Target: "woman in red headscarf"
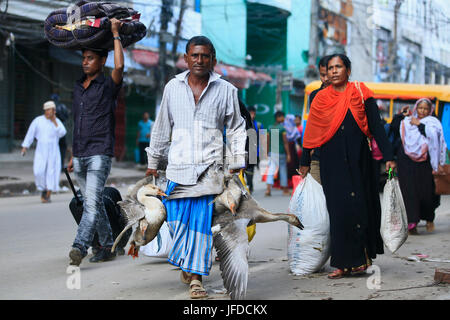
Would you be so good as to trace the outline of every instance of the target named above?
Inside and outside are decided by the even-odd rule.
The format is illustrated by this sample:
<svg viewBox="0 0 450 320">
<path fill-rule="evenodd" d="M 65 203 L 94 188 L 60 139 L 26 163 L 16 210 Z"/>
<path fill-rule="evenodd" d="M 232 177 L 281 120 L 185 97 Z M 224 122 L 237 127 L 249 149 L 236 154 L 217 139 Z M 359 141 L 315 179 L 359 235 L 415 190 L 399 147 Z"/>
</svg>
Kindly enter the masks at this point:
<svg viewBox="0 0 450 320">
<path fill-rule="evenodd" d="M 375 163 L 371 155 L 368 138 L 374 137 L 386 161 L 386 170 L 395 166 L 392 147 L 381 124 L 379 112 L 371 91 L 362 83 L 353 83 L 348 81 L 351 73 L 351 62 L 345 55 L 335 54 L 330 56 L 327 67 L 327 74 L 332 84 L 319 92 L 313 101 L 306 125 L 303 143 L 303 154 L 301 162 L 300 172 L 304 176 L 308 173 L 310 164 L 310 151 L 315 148 L 320 148 L 320 176 L 330 218 L 331 254 L 330 266 L 338 268 L 327 277 L 334 279 L 349 275 L 364 273 L 377 255 L 383 253 L 383 243 L 380 233 L 381 211 L 379 196 L 379 188 L 376 182 L 376 172 Z"/>
</svg>

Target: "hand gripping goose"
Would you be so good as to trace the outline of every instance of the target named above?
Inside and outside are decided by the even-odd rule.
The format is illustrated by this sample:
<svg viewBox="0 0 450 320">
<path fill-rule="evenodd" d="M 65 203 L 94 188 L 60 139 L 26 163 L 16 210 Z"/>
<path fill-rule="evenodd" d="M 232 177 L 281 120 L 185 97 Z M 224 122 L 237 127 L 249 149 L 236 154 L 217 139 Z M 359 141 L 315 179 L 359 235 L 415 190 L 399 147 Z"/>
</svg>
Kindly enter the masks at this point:
<svg viewBox="0 0 450 320">
<path fill-rule="evenodd" d="M 248 265 L 249 242 L 246 227 L 251 224 L 277 221 L 282 220 L 303 230 L 303 226 L 295 215 L 279 213 L 277 214 L 271 213 L 261 207 L 257 202 L 245 189 L 237 175 L 233 175 L 228 181 L 224 193 L 239 189 L 241 193 L 239 202 L 237 207 L 236 214 L 231 214 L 230 204 L 233 208 L 235 204 L 228 201 L 226 196 L 224 197 L 219 196 L 215 198 L 216 203 L 213 218 L 212 228 L 214 243 L 220 262 L 220 268 L 224 286 L 233 300 L 238 299 L 244 299 L 246 294 L 249 270 Z M 220 205 L 216 204 L 220 201 Z"/>
<path fill-rule="evenodd" d="M 153 184 L 149 183 L 151 177 L 147 177 L 135 183 L 137 184 L 129 190 L 125 199 L 118 202 L 121 210 L 127 218 L 127 224 L 123 230 L 116 239 L 112 248 L 113 253 L 116 246 L 125 232 L 130 228 L 137 224 L 128 254 L 134 258 L 138 257 L 139 248 L 153 240 L 157 234 L 166 217 L 166 210 L 161 200 L 156 196 L 166 196 L 166 194 L 158 187 Z"/>
<path fill-rule="evenodd" d="M 227 210 L 231 211 L 233 215 L 236 215 L 236 211 L 239 207 L 241 196 L 244 195 L 246 196 L 248 194 L 245 190 L 241 189 L 241 186 L 234 182 L 233 182 L 231 174 L 225 174 L 225 182 L 227 185 L 223 192 L 220 194 L 211 202 L 215 204 L 214 210 L 217 212 L 223 212 Z"/>
</svg>

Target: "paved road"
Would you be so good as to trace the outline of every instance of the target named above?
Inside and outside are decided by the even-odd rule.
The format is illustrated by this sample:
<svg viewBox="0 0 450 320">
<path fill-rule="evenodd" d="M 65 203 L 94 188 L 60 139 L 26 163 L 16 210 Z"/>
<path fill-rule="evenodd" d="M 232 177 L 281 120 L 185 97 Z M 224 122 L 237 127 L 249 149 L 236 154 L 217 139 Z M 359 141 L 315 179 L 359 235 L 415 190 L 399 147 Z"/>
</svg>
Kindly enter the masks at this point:
<svg viewBox="0 0 450 320">
<path fill-rule="evenodd" d="M 80 289 L 68 289 L 67 282 L 74 277 L 67 269 L 69 260 L 68 253 L 76 231 L 76 225 L 67 207 L 72 195 L 67 193 L 54 195 L 50 204 L 41 204 L 38 196 L 0 198 L 0 252 L 2 252 L 0 280 L 0 299 L 182 299 L 188 299 L 188 287 L 179 281 L 179 271 L 163 259 L 141 256 L 134 260 L 128 256 L 121 256 L 110 262 L 95 264 L 88 262 L 90 255 L 82 262 L 80 274 Z M 367 289 L 367 281 L 370 276 L 329 280 L 325 277 L 332 269 L 327 262 L 323 272 L 304 277 L 291 275 L 286 255 L 287 247 L 287 224 L 280 222 L 258 225 L 255 237 L 251 243 L 250 268 L 247 298 L 259 300 L 274 299 L 422 299 L 450 299 L 449 285 L 432 286 L 435 267 L 450 268 L 450 264 L 442 262 L 414 262 L 403 259 L 417 253 L 426 254 L 433 258 L 450 260 L 450 196 L 444 197 L 436 218 L 436 232 L 427 235 L 423 223 L 418 226 L 423 234 L 409 238 L 395 256 L 387 252 L 374 261 L 381 271 L 381 289 Z M 281 196 L 281 191 L 275 190 L 272 197 L 264 198 L 264 185 L 256 184 L 255 196 L 264 207 L 275 212 L 286 211 L 290 197 Z M 222 283 L 218 263 L 214 262 L 210 276 L 206 277 L 204 284 L 210 294 L 210 299 L 229 299 L 222 291 Z M 125 193 L 125 188 L 120 188 L 121 193 Z"/>
</svg>

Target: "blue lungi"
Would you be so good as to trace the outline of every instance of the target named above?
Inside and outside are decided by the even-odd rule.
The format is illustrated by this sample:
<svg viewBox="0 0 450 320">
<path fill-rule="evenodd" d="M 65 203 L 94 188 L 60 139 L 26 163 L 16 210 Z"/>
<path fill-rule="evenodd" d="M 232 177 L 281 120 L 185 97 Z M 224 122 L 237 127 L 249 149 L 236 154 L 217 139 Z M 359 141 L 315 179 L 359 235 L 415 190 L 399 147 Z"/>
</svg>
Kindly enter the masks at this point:
<svg viewBox="0 0 450 320">
<path fill-rule="evenodd" d="M 213 239 L 211 229 L 212 217 L 214 206 L 213 202 L 215 195 L 204 195 L 206 196 L 167 200 L 163 200 L 167 213 L 167 221 L 170 233 L 173 240 L 173 245 L 168 257 L 168 262 L 184 270 L 182 271 L 208 276 L 212 265 L 212 260 L 211 256 L 212 252 Z M 168 196 L 178 184 L 169 180 L 166 192 Z"/>
</svg>

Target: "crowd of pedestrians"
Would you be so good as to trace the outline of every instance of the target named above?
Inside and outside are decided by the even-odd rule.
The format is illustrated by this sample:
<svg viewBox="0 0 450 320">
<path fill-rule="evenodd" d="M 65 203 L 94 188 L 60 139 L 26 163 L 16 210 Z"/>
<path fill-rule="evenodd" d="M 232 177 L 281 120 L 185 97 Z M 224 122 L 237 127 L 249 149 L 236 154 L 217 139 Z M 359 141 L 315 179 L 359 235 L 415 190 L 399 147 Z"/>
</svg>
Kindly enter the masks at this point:
<svg viewBox="0 0 450 320">
<path fill-rule="evenodd" d="M 265 150 L 269 152 L 268 169 L 262 173 L 266 183 L 265 196 L 269 197 L 276 185 L 286 197 L 292 194 L 293 176 L 309 174 L 322 185 L 330 220 L 331 250 L 330 265 L 336 269 L 327 276 L 331 279 L 364 273 L 378 255 L 383 253 L 383 241 L 380 235 L 381 208 L 379 194 L 379 166 L 381 158 L 386 170 L 397 171 L 408 217 L 410 234 L 416 234 L 419 220 L 426 220 L 428 232 L 434 230 L 435 211 L 441 200 L 435 192 L 433 173 L 442 172 L 446 157 L 446 149 L 441 122 L 433 115 L 434 104 L 426 98 L 419 99 L 412 110 L 404 107 L 388 127 L 384 128 L 373 92 L 363 83 L 349 81 L 354 67 L 348 57 L 342 54 L 333 54 L 319 60 L 321 87 L 310 95 L 308 120 L 304 126 L 301 116 L 275 111 L 273 125 L 268 126 Z M 200 36 L 189 39 L 184 57 L 188 70 L 176 76 L 166 84 L 159 112 L 154 122 L 144 112 L 136 137 L 140 164 L 147 168 L 146 175 L 158 175 L 157 168 L 166 163 L 167 195 L 178 186 L 194 187 L 209 170 L 237 173 L 245 169 L 249 190 L 253 192 L 254 170 L 258 168 L 262 144 L 260 135 L 264 127 L 258 120 L 257 107 L 248 106 L 248 116 L 243 114 L 236 88 L 213 71 L 216 61 L 214 46 L 208 38 Z M 83 215 L 69 254 L 71 265 L 79 266 L 87 253 L 95 233 L 99 235 L 100 249 L 89 261 L 100 262 L 113 259 L 111 229 L 102 199 L 102 193 L 111 168 L 114 142 L 114 113 L 117 96 L 123 81 L 124 58 L 120 41 L 114 41 L 114 69 L 109 77 L 102 73 L 108 52 L 83 49 L 83 77 L 75 83 L 72 112 L 74 121 L 73 140 L 73 154 L 68 165 L 69 171 L 74 171 L 84 199 Z M 202 284 L 202 276 L 208 275 L 211 267 L 212 237 L 211 229 L 212 207 L 208 205 L 221 190 L 217 187 L 200 194 L 166 201 L 167 221 L 174 244 L 167 260 L 182 270 L 181 278 L 188 282 L 191 298 L 205 298 L 208 294 Z M 67 120 L 67 112 L 56 107 L 57 96 L 44 104 L 44 114 L 32 122 L 22 145 L 24 154 L 34 139 L 38 140 L 33 167 L 38 190 L 42 191 L 42 202 L 49 202 L 51 192 L 58 191 L 59 177 L 64 159 L 66 128 L 57 115 Z M 247 132 L 248 123 L 257 133 L 256 163 L 249 163 Z M 223 135 L 231 153 L 225 168 L 221 160 L 225 155 L 223 146 L 198 137 L 210 137 L 213 131 Z M 112 19 L 111 30 L 115 40 L 121 40 L 118 36 L 119 20 Z"/>
</svg>

